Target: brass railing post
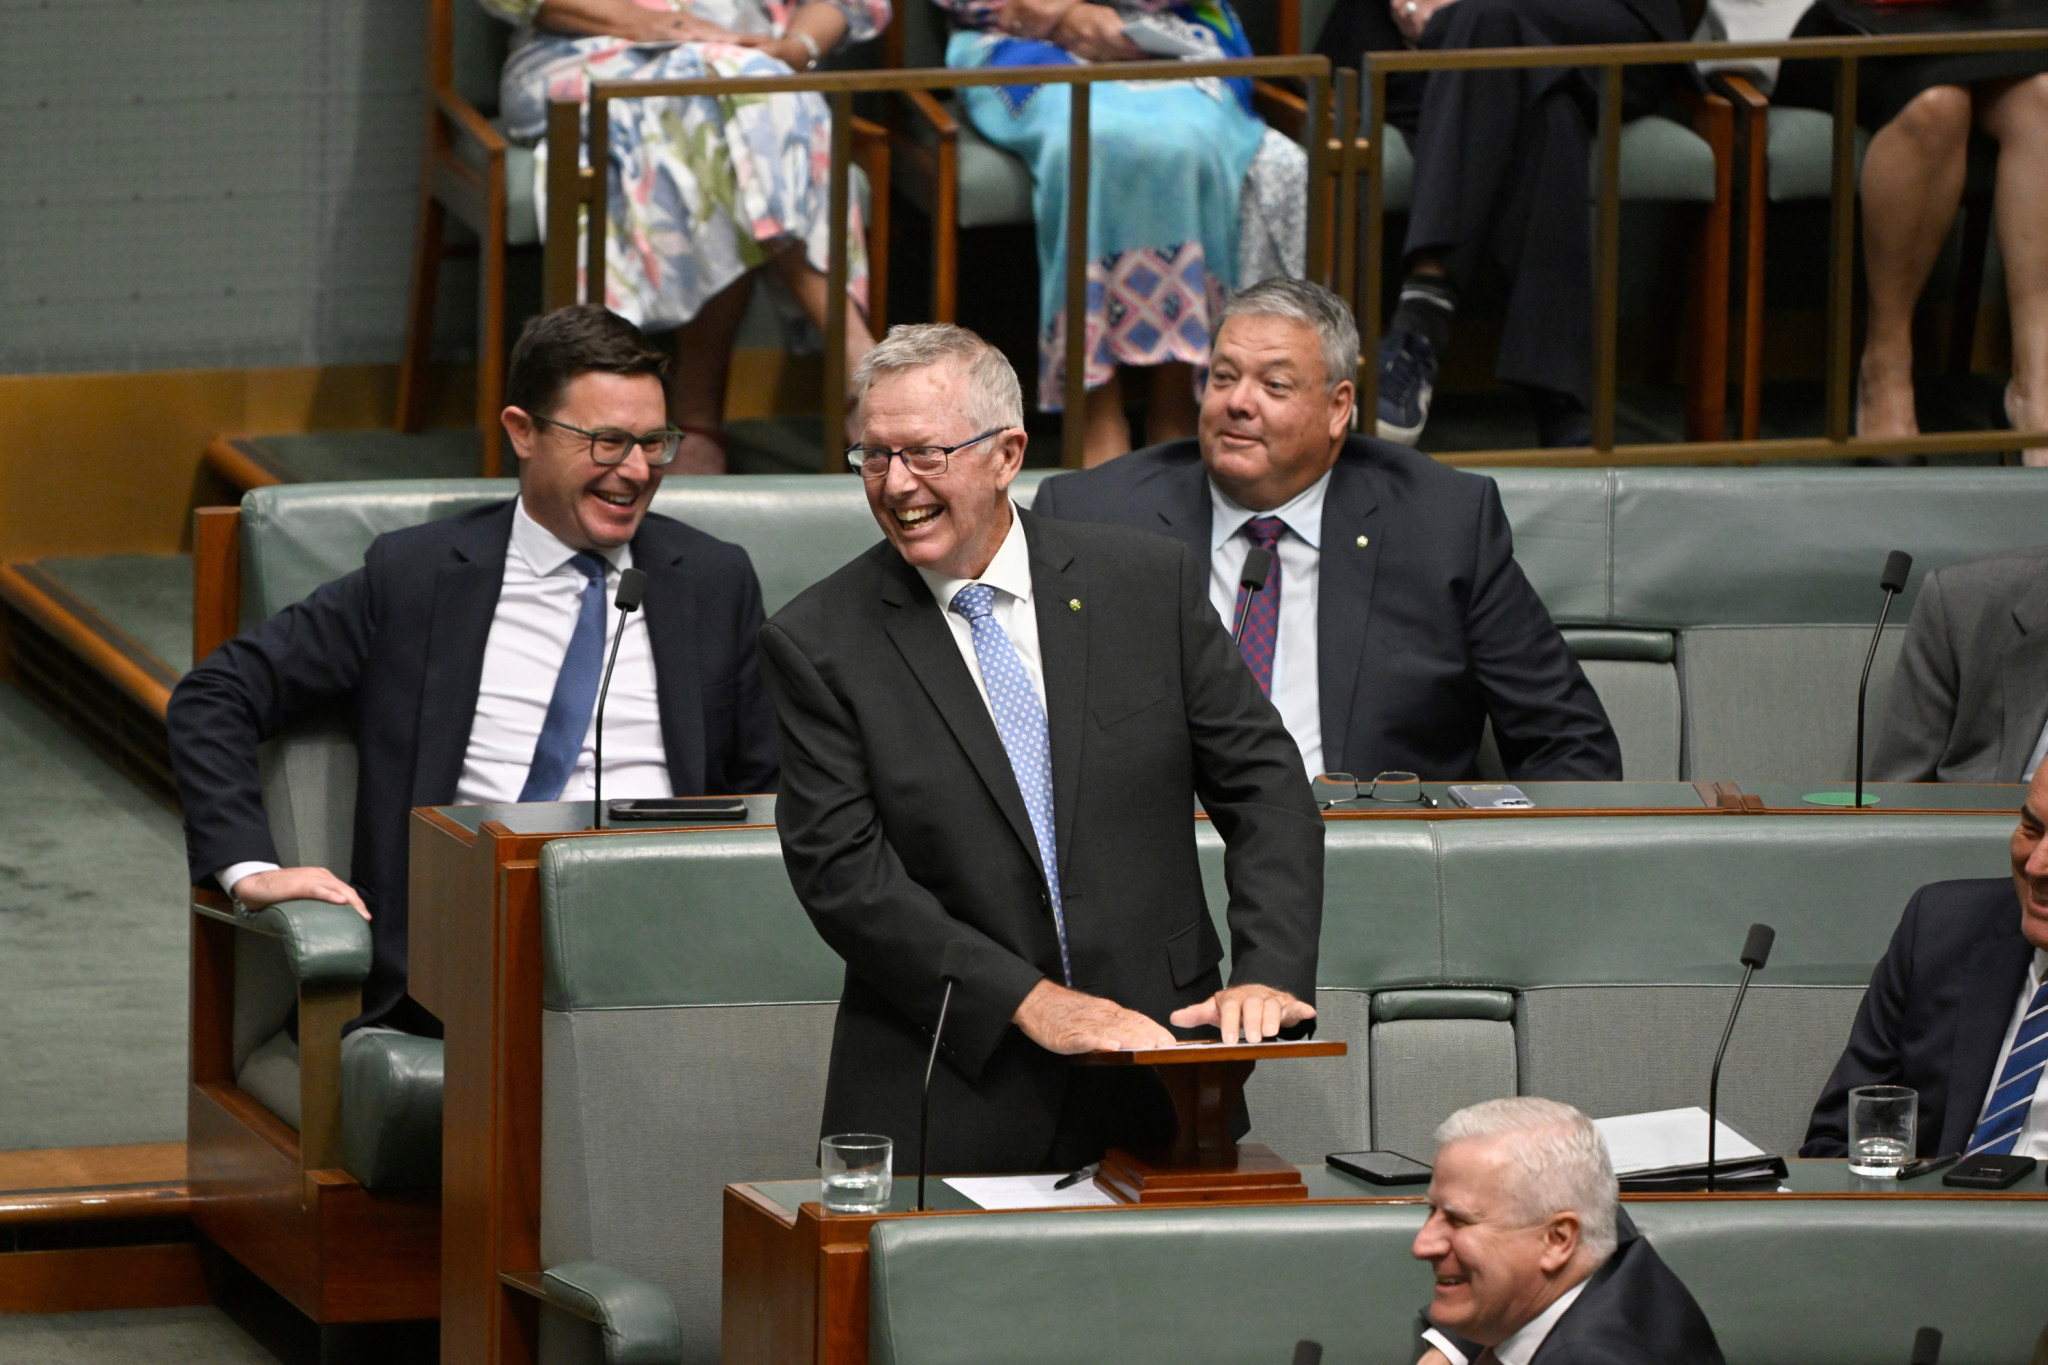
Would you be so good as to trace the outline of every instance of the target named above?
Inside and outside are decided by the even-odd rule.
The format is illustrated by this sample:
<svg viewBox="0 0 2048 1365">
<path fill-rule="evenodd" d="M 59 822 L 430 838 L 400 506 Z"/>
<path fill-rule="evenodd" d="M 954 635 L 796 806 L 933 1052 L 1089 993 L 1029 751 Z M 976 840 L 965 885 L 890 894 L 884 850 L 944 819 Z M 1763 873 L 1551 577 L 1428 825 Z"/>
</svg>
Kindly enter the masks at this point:
<svg viewBox="0 0 2048 1365">
<path fill-rule="evenodd" d="M 1337 180 L 1333 291 L 1348 301 L 1355 296 L 1357 267 L 1359 109 L 1357 104 L 1360 88 L 1356 72 L 1346 68 L 1332 73 L 1335 92 L 1334 136 L 1337 147 Z"/>
<path fill-rule="evenodd" d="M 1386 71 L 1366 52 L 1361 66 L 1366 142 L 1362 171 L 1365 178 L 1362 233 L 1362 265 L 1354 305 L 1354 316 L 1360 339 L 1356 393 L 1360 430 L 1369 435 L 1376 433 L 1378 349 L 1382 303 L 1382 263 L 1384 252 L 1384 167 Z"/>
<path fill-rule="evenodd" d="M 822 464 L 824 472 L 848 472 L 843 456 L 847 375 L 847 301 L 852 113 L 852 92 L 838 89 L 828 96 L 831 116 L 829 190 L 828 195 L 829 243 L 821 421 Z M 871 194 L 886 194 L 888 186 L 871 187 Z"/>
<path fill-rule="evenodd" d="M 1591 444 L 1596 451 L 1609 452 L 1614 447 L 1618 344 L 1620 193 L 1620 144 L 1623 67 L 1617 63 L 1603 66 L 1598 111 L 1598 209 L 1594 248 L 1594 309 Z"/>
<path fill-rule="evenodd" d="M 609 98 L 600 84 L 591 88 L 590 106 L 587 136 L 589 170 L 595 178 L 594 193 L 590 201 L 587 223 L 585 301 L 602 306 L 607 304 L 606 271 L 609 216 L 608 118 Z"/>
<path fill-rule="evenodd" d="M 1089 263 L 1090 84 L 1071 84 L 1065 266 L 1065 365 L 1062 425 L 1062 465 L 1076 470 L 1084 464 L 1085 434 L 1087 334 L 1087 275 Z"/>
<path fill-rule="evenodd" d="M 1843 442 L 1851 437 L 1851 347 L 1856 207 L 1856 154 L 1858 61 L 1852 53 L 1841 56 L 1836 79 L 1830 193 L 1830 258 L 1829 265 L 1826 394 L 1826 437 L 1832 442 Z"/>
<path fill-rule="evenodd" d="M 547 139 L 549 158 L 547 178 L 548 193 L 546 246 L 543 253 L 543 308 L 549 311 L 578 302 L 578 246 L 583 216 L 581 211 L 588 197 L 583 181 L 586 174 L 581 165 L 581 106 L 574 101 L 554 101 L 549 104 Z M 590 215 L 594 230 L 598 225 L 596 214 Z"/>
<path fill-rule="evenodd" d="M 1305 278 L 1321 283 L 1329 281 L 1330 208 L 1328 107 L 1330 98 L 1329 84 L 1322 75 L 1312 74 L 1306 80 L 1307 110 L 1304 122 L 1307 163 L 1307 186 L 1305 256 Z"/>
</svg>

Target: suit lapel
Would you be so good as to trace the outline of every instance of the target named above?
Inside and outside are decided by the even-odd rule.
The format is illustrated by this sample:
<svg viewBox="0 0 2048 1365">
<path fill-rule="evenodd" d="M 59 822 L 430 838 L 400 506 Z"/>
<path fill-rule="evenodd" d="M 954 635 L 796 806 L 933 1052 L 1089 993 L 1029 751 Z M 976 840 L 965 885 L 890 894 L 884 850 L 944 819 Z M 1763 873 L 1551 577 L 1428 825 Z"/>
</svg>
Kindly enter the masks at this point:
<svg viewBox="0 0 2048 1365">
<path fill-rule="evenodd" d="M 883 574 L 884 629 L 1022 843 L 1030 851 L 1037 847 L 1023 798 L 995 725 L 948 627 L 921 578 L 886 542 L 875 553 Z"/>
<path fill-rule="evenodd" d="M 496 514 L 459 527 L 447 562 L 435 574 L 416 740 L 411 805 L 443 804 L 454 799 L 475 714 L 487 642 L 502 585 L 514 504 L 508 503 Z"/>
<path fill-rule="evenodd" d="M 2048 719 L 2048 583 L 2040 583 L 2014 606 L 2012 613 L 2017 635 L 2002 657 L 2001 670 L 2003 727 L 1998 774 L 1999 780 L 2018 781 Z"/>
<path fill-rule="evenodd" d="M 2017 931 L 1979 943 L 1970 955 L 1964 990 L 1958 1003 L 1939 1153 L 1964 1150 L 1991 1087 L 2000 1050 L 2032 955 L 2032 947 Z"/>
<path fill-rule="evenodd" d="M 649 518 L 633 542 L 634 565 L 648 575 L 645 605 L 650 648 L 656 672 L 657 702 L 672 791 L 680 795 L 701 792 L 705 787 L 705 765 L 702 679 L 697 665 L 698 613 L 691 577 L 682 568 L 683 555 L 665 526 Z"/>
<path fill-rule="evenodd" d="M 1324 768 L 1335 771 L 1345 767 L 1348 730 L 1354 707 L 1354 694 L 1367 674 L 1362 658 L 1379 558 L 1386 535 L 1375 476 L 1365 461 L 1353 459 L 1348 448 L 1335 465 L 1325 496 L 1319 562 L 1318 643 L 1318 684 Z"/>
<path fill-rule="evenodd" d="M 1155 474 L 1152 481 L 1157 487 L 1141 490 L 1134 500 L 1141 506 L 1150 501 L 1156 506 L 1160 532 L 1180 540 L 1193 549 L 1199 562 L 1209 563 L 1212 522 L 1212 506 L 1205 467 L 1197 459 L 1188 464 L 1168 467 Z"/>
<path fill-rule="evenodd" d="M 1083 575 L 1075 568 L 1071 547 L 1050 523 L 1026 513 L 1024 522 L 1032 567 L 1033 597 L 1046 690 L 1058 864 L 1064 868 L 1071 841 L 1082 764 L 1087 700 L 1088 636 L 1093 614 L 1087 610 L 1088 596 Z"/>
</svg>

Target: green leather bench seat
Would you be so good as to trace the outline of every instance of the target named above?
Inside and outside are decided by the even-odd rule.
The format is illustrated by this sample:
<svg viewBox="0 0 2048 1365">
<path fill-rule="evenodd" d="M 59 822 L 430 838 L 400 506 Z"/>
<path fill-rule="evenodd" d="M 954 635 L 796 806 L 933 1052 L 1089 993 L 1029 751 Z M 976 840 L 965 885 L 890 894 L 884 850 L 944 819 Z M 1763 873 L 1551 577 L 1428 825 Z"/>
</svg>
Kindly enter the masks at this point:
<svg viewBox="0 0 2048 1365">
<path fill-rule="evenodd" d="M 1424 1211 L 1416 1205 L 1020 1214 L 879 1222 L 870 1235 L 869 1359 L 876 1365 L 1050 1365 L 1104 1361 L 1190 1365 L 1288 1361 L 1297 1339 L 1318 1340 L 1329 1365 L 1406 1365 L 1416 1355 L 1415 1314 L 1429 1297 L 1429 1269 L 1408 1254 Z M 2031 1207 L 1992 1202 L 1787 1200 L 1732 1203 L 1635 1203 L 1628 1206 L 1640 1229 L 1702 1305 L 1730 1365 L 1826 1365 L 1906 1359 L 1921 1325 L 1944 1331 L 1944 1365 L 2005 1365 L 2028 1358 L 2048 1299 L 2048 1226 Z"/>
<path fill-rule="evenodd" d="M 1621 198 L 1625 201 L 1712 203 L 1715 197 L 1716 171 L 1711 146 L 1689 128 L 1662 116 L 1652 115 L 1625 123 L 1621 136 Z M 1411 202 L 1415 160 L 1405 134 L 1398 127 L 1385 128 L 1382 201 L 1385 212 L 1406 212 Z M 1597 182 L 1597 146 L 1594 150 L 1593 175 Z"/>
</svg>

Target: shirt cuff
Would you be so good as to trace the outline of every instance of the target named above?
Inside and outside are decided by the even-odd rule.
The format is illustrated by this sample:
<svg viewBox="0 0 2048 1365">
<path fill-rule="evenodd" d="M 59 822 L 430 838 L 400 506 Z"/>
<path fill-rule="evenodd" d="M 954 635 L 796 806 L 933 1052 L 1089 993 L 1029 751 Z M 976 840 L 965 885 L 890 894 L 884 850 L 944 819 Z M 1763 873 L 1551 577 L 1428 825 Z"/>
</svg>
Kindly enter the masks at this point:
<svg viewBox="0 0 2048 1365">
<path fill-rule="evenodd" d="M 1433 1327 L 1422 1331 L 1422 1339 L 1445 1355 L 1451 1365 L 1468 1365 L 1465 1354 L 1444 1334 Z"/>
<path fill-rule="evenodd" d="M 216 877 L 224 892 L 232 898 L 234 894 L 234 887 L 240 880 L 252 874 L 279 870 L 279 865 L 271 862 L 256 860 L 233 864 L 217 872 Z"/>
</svg>

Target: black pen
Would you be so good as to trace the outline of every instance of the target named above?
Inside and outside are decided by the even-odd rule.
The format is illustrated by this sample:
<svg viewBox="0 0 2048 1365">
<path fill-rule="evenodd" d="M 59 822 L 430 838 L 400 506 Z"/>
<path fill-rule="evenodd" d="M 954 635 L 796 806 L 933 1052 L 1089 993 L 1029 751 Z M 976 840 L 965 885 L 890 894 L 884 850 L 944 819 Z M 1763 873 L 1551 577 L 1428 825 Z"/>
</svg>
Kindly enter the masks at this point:
<svg viewBox="0 0 2048 1365">
<path fill-rule="evenodd" d="M 1055 1191 L 1067 1189 L 1097 1174 L 1100 1163 L 1091 1163 L 1061 1178 L 1053 1187 Z"/>
<path fill-rule="evenodd" d="M 1901 1180 L 1909 1179 L 1944 1168 L 1960 1160 L 1962 1153 L 1956 1153 L 1943 1157 L 1914 1160 L 1901 1167 L 1897 1178 Z"/>
</svg>

